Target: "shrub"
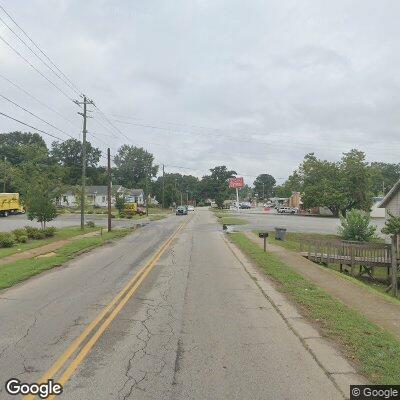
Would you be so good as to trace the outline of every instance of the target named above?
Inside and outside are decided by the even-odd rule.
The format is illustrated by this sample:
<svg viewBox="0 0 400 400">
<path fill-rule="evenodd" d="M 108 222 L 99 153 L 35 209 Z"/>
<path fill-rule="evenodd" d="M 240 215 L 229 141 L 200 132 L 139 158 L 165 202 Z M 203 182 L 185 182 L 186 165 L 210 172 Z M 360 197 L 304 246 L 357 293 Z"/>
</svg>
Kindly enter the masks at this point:
<svg viewBox="0 0 400 400">
<path fill-rule="evenodd" d="M 395 216 L 388 212 L 389 216 L 389 217 L 387 221 L 385 221 L 385 226 L 386 227 L 382 228 L 381 232 L 387 235 L 400 235 L 400 217 Z"/>
<path fill-rule="evenodd" d="M 16 240 L 16 241 L 20 242 L 19 238 L 22 236 L 27 236 L 27 232 L 26 230 L 21 228 L 22 229 L 16 229 L 12 231 L 12 233 L 14 236 Z"/>
<path fill-rule="evenodd" d="M 8 233 L 4 232 L 5 233 L 0 233 L 0 247 L 7 248 L 12 247 L 15 243 L 14 235 L 12 233 Z"/>
<path fill-rule="evenodd" d="M 87 221 L 86 226 L 90 228 L 94 228 L 96 226 L 95 223 L 96 222 L 91 221 Z"/>
<path fill-rule="evenodd" d="M 53 237 L 55 235 L 56 229 L 55 227 L 48 227 L 42 230 L 46 238 L 47 237 Z"/>
<path fill-rule="evenodd" d="M 17 237 L 17 241 L 20 243 L 27 243 L 28 239 L 28 236 L 26 235 L 21 235 Z"/>
<path fill-rule="evenodd" d="M 375 237 L 377 227 L 373 225 L 370 225 L 370 215 L 363 211 L 354 209 L 347 212 L 345 217 L 340 218 L 341 222 L 341 226 L 338 227 L 338 232 L 342 239 L 346 240 L 363 241 L 368 241 Z"/>
<path fill-rule="evenodd" d="M 45 234 L 43 230 L 40 229 L 35 227 L 25 226 L 26 233 L 28 237 L 28 238 L 36 240 L 44 239 L 45 238 Z"/>
</svg>

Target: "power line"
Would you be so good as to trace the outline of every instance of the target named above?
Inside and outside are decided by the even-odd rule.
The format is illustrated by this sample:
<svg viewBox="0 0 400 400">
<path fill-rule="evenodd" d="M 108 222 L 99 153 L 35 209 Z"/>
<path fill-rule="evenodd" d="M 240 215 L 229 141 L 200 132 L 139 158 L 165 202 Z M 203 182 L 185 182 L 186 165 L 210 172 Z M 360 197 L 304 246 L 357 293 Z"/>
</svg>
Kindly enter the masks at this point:
<svg viewBox="0 0 400 400">
<path fill-rule="evenodd" d="M 28 113 L 41 121 L 46 124 L 60 132 L 63 133 L 71 138 L 75 139 L 74 138 L 73 136 L 55 126 L 42 118 L 23 107 L 18 104 L 5 96 L 1 94 L 0 93 L 0 97 L 4 99 L 12 104 L 17 107 Z"/>
<path fill-rule="evenodd" d="M 52 81 L 36 67 L 25 57 L 17 50 L 6 40 L 0 35 L 0 40 L 4 43 L 16 54 L 22 59 L 33 69 L 38 73 L 47 81 L 69 100 L 73 101 L 72 97 L 71 97 L 64 91 Z"/>
<path fill-rule="evenodd" d="M 26 123 L 10 116 L 2 112 L 0 112 L 0 116 L 1 115 L 19 123 L 26 126 L 31 128 L 37 131 L 47 135 L 61 141 L 62 142 L 64 142 L 64 140 L 59 137 L 42 130 Z"/>
<path fill-rule="evenodd" d="M 23 88 L 17 84 L 1 74 L 0 73 L 0 78 L 2 78 L 22 92 L 26 95 L 33 99 L 38 103 L 46 108 L 56 114 L 67 122 L 76 129 L 76 125 L 75 127 L 74 124 L 71 119 L 66 118 L 62 113 L 51 107 Z"/>
<path fill-rule="evenodd" d="M 40 52 L 59 72 L 78 92 L 81 92 L 76 86 L 51 59 L 33 40 L 26 32 L 7 11 L 4 7 L 4 6 L 0 4 L 0 7 L 3 11 L 10 19 L 21 31 L 29 40 Z"/>
<path fill-rule="evenodd" d="M 74 87 L 59 74 L 45 61 L 20 37 L 4 20 L 0 15 L 0 21 L 18 38 L 21 43 L 23 43 L 25 47 L 45 65 L 48 69 L 52 71 L 55 76 L 56 76 L 65 84 L 78 95 L 81 94 Z"/>
</svg>

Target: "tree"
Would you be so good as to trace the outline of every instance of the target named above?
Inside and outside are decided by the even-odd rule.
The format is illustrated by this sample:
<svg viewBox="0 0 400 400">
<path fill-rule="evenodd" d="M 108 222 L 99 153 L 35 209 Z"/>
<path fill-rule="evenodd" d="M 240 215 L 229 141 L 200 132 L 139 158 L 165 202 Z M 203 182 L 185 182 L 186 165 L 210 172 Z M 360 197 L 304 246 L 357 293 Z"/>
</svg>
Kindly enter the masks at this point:
<svg viewBox="0 0 400 400">
<path fill-rule="evenodd" d="M 374 196 L 382 196 L 386 194 L 394 185 L 400 178 L 400 163 L 396 164 L 392 163 L 376 162 L 372 162 L 369 168 L 371 191 Z"/>
<path fill-rule="evenodd" d="M 46 228 L 46 223 L 52 220 L 57 216 L 57 212 L 55 204 L 57 198 L 59 194 L 57 183 L 53 181 L 45 174 L 37 174 L 35 178 L 34 184 L 30 185 L 26 193 L 25 199 L 25 203 L 27 210 L 27 215 L 30 220 L 36 219 L 37 221 L 41 223 L 42 228 Z"/>
<path fill-rule="evenodd" d="M 361 210 L 354 209 L 347 211 L 346 216 L 340 216 L 341 224 L 338 229 L 339 235 L 345 240 L 368 241 L 375 237 L 377 227 L 373 225 L 370 225 L 370 215 L 366 212 Z"/>
<path fill-rule="evenodd" d="M 349 153 L 344 153 L 340 163 L 341 179 L 341 188 L 343 195 L 344 202 L 341 210 L 343 214 L 348 210 L 353 209 L 357 209 L 366 211 L 370 211 L 372 200 L 372 195 L 370 187 L 370 172 L 368 164 L 365 160 L 365 153 L 356 149 L 352 149 Z"/>
<path fill-rule="evenodd" d="M 272 175 L 268 174 L 262 174 L 258 175 L 254 182 L 254 187 L 255 191 L 258 195 L 258 198 L 261 199 L 265 200 L 265 198 L 272 197 L 273 192 L 276 181 L 274 177 Z"/>
<path fill-rule="evenodd" d="M 325 206 L 329 208 L 334 215 L 337 217 L 344 204 L 344 199 L 341 186 L 341 171 L 338 163 L 331 162 L 324 160 L 317 159 L 314 153 L 308 153 L 299 168 L 298 173 L 301 178 L 302 188 L 302 199 L 304 208 L 309 208 Z"/>
<path fill-rule="evenodd" d="M 76 139 L 69 139 L 61 143 L 57 142 L 52 143 L 51 155 L 54 161 L 64 167 L 63 182 L 69 185 L 76 185 L 81 183 L 82 159 L 82 143 Z M 101 155 L 101 150 L 92 146 L 90 142 L 86 142 L 86 162 L 88 182 L 92 184 L 99 183 L 92 179 L 98 173 L 97 168 Z"/>
<path fill-rule="evenodd" d="M 149 180 L 157 175 L 158 167 L 159 166 L 153 165 L 154 159 L 153 155 L 142 148 L 139 148 L 135 146 L 123 145 L 118 151 L 116 156 L 114 158 L 114 162 L 116 165 L 116 170 L 115 172 L 118 182 L 122 185 L 128 188 L 144 188 L 149 185 Z"/>
<path fill-rule="evenodd" d="M 203 176 L 201 184 L 201 192 L 205 199 L 207 197 L 213 199 L 217 199 L 217 195 L 224 200 L 228 199 L 231 193 L 233 193 L 231 189 L 230 190 L 228 180 L 238 174 L 232 170 L 228 170 L 226 166 L 217 166 L 211 169 L 210 168 L 211 175 Z"/>
<path fill-rule="evenodd" d="M 3 160 L 5 155 L 8 161 L 8 162 L 15 166 L 16 165 L 20 165 L 26 162 L 36 161 L 37 162 L 41 162 L 48 157 L 48 150 L 46 144 L 41 136 L 37 133 L 25 133 L 17 131 L 13 132 L 0 134 L 0 156 Z"/>
<path fill-rule="evenodd" d="M 124 196 L 118 193 L 116 196 L 115 205 L 116 209 L 118 210 L 119 214 L 122 214 L 124 212 L 125 204 L 125 200 Z"/>
</svg>

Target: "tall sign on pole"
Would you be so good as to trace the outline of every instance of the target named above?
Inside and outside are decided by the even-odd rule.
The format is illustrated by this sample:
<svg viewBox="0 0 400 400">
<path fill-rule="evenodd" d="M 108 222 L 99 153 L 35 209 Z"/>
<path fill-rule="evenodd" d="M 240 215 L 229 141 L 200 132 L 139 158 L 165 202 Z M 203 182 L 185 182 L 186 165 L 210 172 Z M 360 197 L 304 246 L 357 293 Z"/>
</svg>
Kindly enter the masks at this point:
<svg viewBox="0 0 400 400">
<path fill-rule="evenodd" d="M 238 211 L 239 209 L 239 200 L 238 189 L 243 187 L 244 185 L 244 181 L 243 177 L 237 177 L 233 178 L 230 178 L 229 181 L 229 187 L 231 188 L 235 188 L 236 190 L 236 207 Z"/>
</svg>

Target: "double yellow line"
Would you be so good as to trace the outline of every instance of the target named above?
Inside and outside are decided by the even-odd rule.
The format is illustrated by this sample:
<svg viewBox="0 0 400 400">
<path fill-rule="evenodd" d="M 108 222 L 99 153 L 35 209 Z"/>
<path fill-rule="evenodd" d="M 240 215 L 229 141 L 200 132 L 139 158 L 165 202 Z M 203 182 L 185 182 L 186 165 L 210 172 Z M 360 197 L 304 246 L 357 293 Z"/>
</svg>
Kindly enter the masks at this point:
<svg viewBox="0 0 400 400">
<path fill-rule="evenodd" d="M 85 358 L 107 328 L 120 312 L 144 280 L 176 237 L 191 219 L 190 218 L 180 225 L 177 229 L 164 243 L 149 262 L 142 268 L 135 275 L 117 295 L 97 316 L 86 328 L 72 343 L 52 366 L 41 378 L 39 382 L 44 383 L 51 379 L 64 386 Z M 54 378 L 57 373 L 64 367 L 67 362 L 77 351 L 76 356 L 65 369 L 59 379 Z M 31 400 L 36 397 L 33 395 L 26 395 L 23 400 Z M 48 400 L 54 399 L 54 395 L 48 397 Z"/>
</svg>

